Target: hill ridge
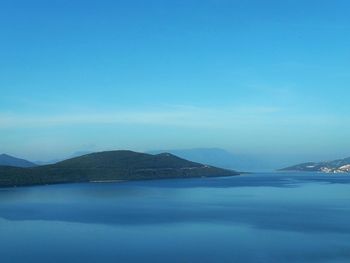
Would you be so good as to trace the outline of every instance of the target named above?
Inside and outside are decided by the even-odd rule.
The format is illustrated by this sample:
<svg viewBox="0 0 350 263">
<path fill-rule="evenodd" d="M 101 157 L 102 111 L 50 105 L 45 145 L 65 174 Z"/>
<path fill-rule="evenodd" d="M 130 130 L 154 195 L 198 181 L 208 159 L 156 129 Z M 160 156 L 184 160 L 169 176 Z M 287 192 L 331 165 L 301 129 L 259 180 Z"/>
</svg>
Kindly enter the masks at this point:
<svg viewBox="0 0 350 263">
<path fill-rule="evenodd" d="M 177 178 L 203 177 L 226 176 L 239 175 L 236 171 L 224 169 L 189 161 L 168 153 L 157 154 L 155 155 L 124 150 L 108 151 L 92 153 L 62 161 L 54 164 L 27 168 L 17 168 L 0 167 L 0 186 L 30 185 L 37 184 L 71 183 L 76 182 L 106 181 L 121 180 L 145 180 L 154 179 Z"/>
<path fill-rule="evenodd" d="M 15 157 L 5 153 L 1 153 L 3 154 L 0 154 L 0 165 L 6 166 L 21 167 L 32 167 L 37 166 L 36 164 L 27 160 Z"/>
</svg>

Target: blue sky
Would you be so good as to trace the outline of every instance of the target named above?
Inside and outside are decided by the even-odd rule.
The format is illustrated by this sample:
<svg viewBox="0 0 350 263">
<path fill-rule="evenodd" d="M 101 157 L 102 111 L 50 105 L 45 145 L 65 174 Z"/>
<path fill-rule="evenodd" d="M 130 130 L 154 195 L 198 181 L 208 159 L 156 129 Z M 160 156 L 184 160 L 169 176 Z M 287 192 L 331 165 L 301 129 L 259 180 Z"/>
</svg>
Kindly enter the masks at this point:
<svg viewBox="0 0 350 263">
<path fill-rule="evenodd" d="M 115 1 L 31 1 L 3 0 L 0 5 L 0 151 L 31 159 L 49 159 L 66 156 L 75 151 L 86 150 L 126 149 L 139 150 L 206 147 L 220 147 L 238 154 L 249 154 L 271 158 L 287 158 L 291 161 L 324 159 L 350 156 L 349 124 L 350 68 L 350 1 L 325 1 L 319 0 L 287 1 L 204 1 L 183 0 Z"/>
</svg>

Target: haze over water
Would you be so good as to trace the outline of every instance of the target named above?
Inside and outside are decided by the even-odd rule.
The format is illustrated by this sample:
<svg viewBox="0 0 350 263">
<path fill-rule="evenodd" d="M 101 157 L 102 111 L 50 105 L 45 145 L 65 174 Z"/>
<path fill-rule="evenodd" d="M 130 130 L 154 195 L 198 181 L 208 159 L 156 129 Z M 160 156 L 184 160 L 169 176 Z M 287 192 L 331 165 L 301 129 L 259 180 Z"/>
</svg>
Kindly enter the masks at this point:
<svg viewBox="0 0 350 263">
<path fill-rule="evenodd" d="M 222 178 L 148 181 L 137 182 L 76 184 L 0 189 L 0 245 L 1 261 L 14 263 L 23 262 L 168 262 L 329 262 L 343 263 L 350 261 L 350 178 L 342 175 L 309 174 L 284 174 L 272 173 Z"/>
</svg>

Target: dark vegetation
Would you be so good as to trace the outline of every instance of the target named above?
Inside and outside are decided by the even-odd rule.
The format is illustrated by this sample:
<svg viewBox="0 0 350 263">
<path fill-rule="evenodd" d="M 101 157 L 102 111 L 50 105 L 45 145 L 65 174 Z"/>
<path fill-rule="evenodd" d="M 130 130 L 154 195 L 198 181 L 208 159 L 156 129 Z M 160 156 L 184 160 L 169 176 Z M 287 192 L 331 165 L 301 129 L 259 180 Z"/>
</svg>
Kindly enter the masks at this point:
<svg viewBox="0 0 350 263">
<path fill-rule="evenodd" d="M 0 166 L 0 187 L 4 187 L 47 184 L 99 181 L 128 180 L 143 180 L 154 179 L 177 178 L 203 177 L 226 176 L 239 175 L 235 171 L 209 166 L 185 160 L 171 154 L 165 153 L 154 155 L 129 151 L 109 151 L 89 154 L 59 162 L 55 164 L 25 168 L 5 166 Z"/>
</svg>

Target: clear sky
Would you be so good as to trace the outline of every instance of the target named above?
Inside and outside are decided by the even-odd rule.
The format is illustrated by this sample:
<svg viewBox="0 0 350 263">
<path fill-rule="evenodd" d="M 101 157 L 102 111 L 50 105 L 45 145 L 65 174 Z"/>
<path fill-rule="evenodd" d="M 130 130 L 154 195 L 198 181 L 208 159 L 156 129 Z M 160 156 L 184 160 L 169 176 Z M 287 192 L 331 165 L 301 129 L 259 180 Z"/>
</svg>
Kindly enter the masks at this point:
<svg viewBox="0 0 350 263">
<path fill-rule="evenodd" d="M 285 156 L 293 161 L 350 156 L 349 122 L 350 108 L 350 1 L 346 0 L 286 0 L 242 1 L 229 0 L 145 0 L 141 1 L 37 0 L 2 0 L 0 7 L 0 151 L 34 160 L 59 158 L 81 150 L 131 149 L 136 150 L 207 147 L 220 147 L 239 154 L 249 154 L 275 158 Z"/>
</svg>

